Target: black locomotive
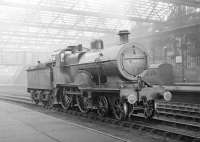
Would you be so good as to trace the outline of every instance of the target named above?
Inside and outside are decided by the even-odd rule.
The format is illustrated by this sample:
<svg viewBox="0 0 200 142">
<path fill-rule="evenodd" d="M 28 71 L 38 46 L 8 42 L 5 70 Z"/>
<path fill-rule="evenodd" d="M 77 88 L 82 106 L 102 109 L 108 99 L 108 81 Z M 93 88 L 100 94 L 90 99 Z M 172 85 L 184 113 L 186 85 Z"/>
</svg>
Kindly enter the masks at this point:
<svg viewBox="0 0 200 142">
<path fill-rule="evenodd" d="M 62 109 L 68 109 L 76 107 L 82 112 L 86 113 L 89 111 L 96 111 L 98 115 L 105 116 L 111 113 L 113 114 L 115 118 L 121 120 L 131 116 L 136 113 L 143 112 L 146 118 L 152 118 L 155 112 L 155 100 L 158 99 L 170 100 L 172 95 L 162 87 L 154 87 L 142 80 L 142 73 L 148 68 L 146 53 L 141 49 L 139 44 L 128 42 L 128 31 L 123 31 L 119 32 L 121 44 L 111 47 L 104 48 L 102 40 L 97 40 L 92 42 L 91 50 L 84 50 L 81 45 L 75 46 L 70 46 L 56 54 L 54 61 L 27 68 L 28 87 L 27 89 L 35 103 L 41 102 L 45 105 L 51 106 L 54 104 L 58 104 L 64 108 Z"/>
</svg>

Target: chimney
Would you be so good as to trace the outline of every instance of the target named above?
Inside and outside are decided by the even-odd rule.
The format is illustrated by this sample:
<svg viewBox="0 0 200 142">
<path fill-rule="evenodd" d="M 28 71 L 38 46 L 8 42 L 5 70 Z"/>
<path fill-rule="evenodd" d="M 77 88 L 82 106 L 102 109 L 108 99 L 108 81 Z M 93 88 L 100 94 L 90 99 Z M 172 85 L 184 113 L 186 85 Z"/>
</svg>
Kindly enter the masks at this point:
<svg viewBox="0 0 200 142">
<path fill-rule="evenodd" d="M 128 43 L 129 39 L 128 35 L 130 34 L 128 30 L 121 30 L 121 32 L 120 30 L 118 34 L 120 37 L 120 44 L 123 44 Z"/>
</svg>

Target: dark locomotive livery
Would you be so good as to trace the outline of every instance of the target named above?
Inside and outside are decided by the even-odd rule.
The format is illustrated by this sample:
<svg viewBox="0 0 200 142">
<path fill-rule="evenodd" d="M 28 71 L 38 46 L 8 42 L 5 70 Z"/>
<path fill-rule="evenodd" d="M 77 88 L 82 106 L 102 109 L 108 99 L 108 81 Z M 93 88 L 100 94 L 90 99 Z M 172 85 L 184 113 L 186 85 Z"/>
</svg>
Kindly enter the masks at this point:
<svg viewBox="0 0 200 142">
<path fill-rule="evenodd" d="M 55 57 L 55 61 L 50 62 L 31 67 L 27 71 L 28 85 L 28 93 L 29 91 L 35 103 L 41 102 L 45 105 L 51 106 L 58 103 L 65 110 L 77 107 L 81 112 L 96 111 L 99 116 L 106 116 L 111 113 L 113 114 L 115 118 L 121 120 L 131 116 L 136 113 L 143 112 L 146 118 L 152 118 L 155 113 L 155 100 L 159 99 L 163 99 L 167 101 L 171 100 L 171 93 L 167 91 L 161 86 L 154 87 L 142 80 L 142 74 L 147 68 L 147 54 L 142 50 L 138 44 L 128 42 L 128 31 L 122 31 L 118 34 L 120 35 L 121 44 L 112 47 L 104 48 L 102 40 L 97 40 L 93 42 L 90 50 L 83 50 L 82 46 L 71 46 L 59 52 Z"/>
</svg>

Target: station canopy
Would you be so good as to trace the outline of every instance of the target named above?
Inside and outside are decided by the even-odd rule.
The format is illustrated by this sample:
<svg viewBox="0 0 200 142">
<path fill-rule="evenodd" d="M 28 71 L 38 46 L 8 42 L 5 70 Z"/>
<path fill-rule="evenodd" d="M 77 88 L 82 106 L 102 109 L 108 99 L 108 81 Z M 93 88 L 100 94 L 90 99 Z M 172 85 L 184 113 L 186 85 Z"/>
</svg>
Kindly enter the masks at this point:
<svg viewBox="0 0 200 142">
<path fill-rule="evenodd" d="M 6 50 L 44 50 L 44 51 L 57 49 L 65 47 L 68 45 L 72 45 L 81 43 L 86 44 L 94 38 L 99 38 L 111 34 L 116 34 L 119 30 L 124 29 L 132 30 L 137 24 L 144 23 L 150 24 L 166 22 L 175 10 L 177 6 L 182 5 L 191 9 L 189 14 L 199 12 L 200 2 L 197 0 L 97 0 L 26 0 L 0 0 L 0 48 Z"/>
</svg>

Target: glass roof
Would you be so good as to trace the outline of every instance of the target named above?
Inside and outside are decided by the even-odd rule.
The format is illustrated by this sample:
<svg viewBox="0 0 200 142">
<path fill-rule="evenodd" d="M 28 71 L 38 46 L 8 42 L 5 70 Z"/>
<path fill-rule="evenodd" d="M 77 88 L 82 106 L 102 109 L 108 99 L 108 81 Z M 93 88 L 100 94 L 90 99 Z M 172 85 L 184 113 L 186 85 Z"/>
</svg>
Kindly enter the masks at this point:
<svg viewBox="0 0 200 142">
<path fill-rule="evenodd" d="M 82 43 L 87 45 L 91 39 L 100 38 L 106 35 L 115 34 L 122 29 L 126 29 L 130 30 L 133 29 L 137 22 L 155 23 L 164 22 L 168 19 L 169 15 L 172 13 L 175 6 L 173 3 L 166 2 L 163 0 L 101 0 L 95 0 L 4 0 L 0 2 L 0 47 L 3 48 L 7 45 L 12 45 L 18 47 L 28 47 L 33 48 L 33 46 L 38 47 L 45 47 L 49 49 L 53 49 L 62 48 L 68 45 Z"/>
</svg>

